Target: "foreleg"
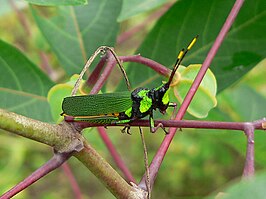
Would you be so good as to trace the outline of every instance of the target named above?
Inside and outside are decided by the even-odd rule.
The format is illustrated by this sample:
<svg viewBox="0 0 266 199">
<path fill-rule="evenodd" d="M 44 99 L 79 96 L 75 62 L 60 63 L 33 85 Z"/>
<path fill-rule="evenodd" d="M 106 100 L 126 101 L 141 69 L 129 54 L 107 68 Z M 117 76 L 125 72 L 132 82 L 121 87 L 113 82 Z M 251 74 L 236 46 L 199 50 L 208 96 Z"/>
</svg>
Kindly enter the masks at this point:
<svg viewBox="0 0 266 199">
<path fill-rule="evenodd" d="M 162 128 L 167 135 L 168 133 L 164 127 L 162 123 L 160 123 L 155 127 L 153 116 L 153 112 L 152 110 L 149 116 L 150 130 L 153 134 L 154 133 L 159 129 L 157 128 Z"/>
</svg>

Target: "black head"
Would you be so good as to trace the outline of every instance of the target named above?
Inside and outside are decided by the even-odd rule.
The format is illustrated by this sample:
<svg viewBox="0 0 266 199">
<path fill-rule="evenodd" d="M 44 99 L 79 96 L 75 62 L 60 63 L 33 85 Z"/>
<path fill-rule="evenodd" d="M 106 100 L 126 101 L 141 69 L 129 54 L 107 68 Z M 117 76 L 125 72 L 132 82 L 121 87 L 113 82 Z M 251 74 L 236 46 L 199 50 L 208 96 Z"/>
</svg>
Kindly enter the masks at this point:
<svg viewBox="0 0 266 199">
<path fill-rule="evenodd" d="M 168 107 L 169 103 L 169 97 L 168 93 L 169 87 L 167 84 L 162 84 L 162 85 L 158 87 L 153 89 L 150 91 L 150 95 L 152 99 L 153 103 L 153 107 L 154 109 L 158 108 L 163 115 Z"/>
</svg>

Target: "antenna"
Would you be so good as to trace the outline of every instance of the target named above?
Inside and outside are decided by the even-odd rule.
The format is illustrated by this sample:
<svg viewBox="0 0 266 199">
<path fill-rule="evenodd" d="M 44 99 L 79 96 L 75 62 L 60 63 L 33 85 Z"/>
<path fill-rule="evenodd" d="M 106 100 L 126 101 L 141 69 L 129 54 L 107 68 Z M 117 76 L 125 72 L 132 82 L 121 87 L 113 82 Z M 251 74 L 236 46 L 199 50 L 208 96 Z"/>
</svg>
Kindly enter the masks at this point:
<svg viewBox="0 0 266 199">
<path fill-rule="evenodd" d="M 107 49 L 108 50 L 111 52 L 115 59 L 123 75 L 126 82 L 126 84 L 129 91 L 131 89 L 129 81 L 125 70 L 121 62 L 116 54 L 112 48 L 107 46 L 100 46 L 91 56 L 87 61 L 76 82 L 72 91 L 71 96 L 77 95 L 76 94 L 83 76 L 88 69 L 95 58 L 99 53 L 106 53 Z"/>
<path fill-rule="evenodd" d="M 175 74 L 175 73 L 177 70 L 182 61 L 187 53 L 193 46 L 196 42 L 198 37 L 198 35 L 195 37 L 194 37 L 187 47 L 185 51 L 184 47 L 179 53 L 177 57 L 177 59 L 172 71 L 168 81 L 166 84 L 166 85 L 170 86 L 171 83 Z"/>
</svg>

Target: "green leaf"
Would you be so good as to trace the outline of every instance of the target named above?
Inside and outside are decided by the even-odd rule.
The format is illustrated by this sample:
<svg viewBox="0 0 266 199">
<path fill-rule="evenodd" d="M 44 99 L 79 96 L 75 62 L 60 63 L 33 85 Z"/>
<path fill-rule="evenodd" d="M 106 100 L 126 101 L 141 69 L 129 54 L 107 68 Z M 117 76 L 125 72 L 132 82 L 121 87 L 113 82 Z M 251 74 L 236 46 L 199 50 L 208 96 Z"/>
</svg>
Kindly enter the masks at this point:
<svg viewBox="0 0 266 199">
<path fill-rule="evenodd" d="M 207 116 L 209 111 L 217 105 L 216 94 L 217 86 L 215 77 L 212 72 L 208 70 L 202 81 L 202 82 L 187 110 L 190 114 L 198 118 L 203 118 Z M 200 69 L 201 65 L 189 65 L 189 66 L 185 68 L 180 67 L 179 69 L 181 69 L 180 76 L 181 76 L 180 80 L 175 88 L 175 92 L 177 99 L 180 103 L 180 105 L 183 101 L 196 76 L 197 74 Z"/>
<path fill-rule="evenodd" d="M 102 45 L 114 46 L 116 40 L 116 36 L 119 29 L 119 25 L 116 21 L 121 8 L 121 1 L 116 1 L 100 0 L 98 1 L 92 1 L 86 6 L 64 7 L 57 7 L 52 10 L 48 8 L 38 10 L 35 6 L 32 10 L 33 15 L 38 25 L 44 36 L 59 60 L 62 66 L 66 71 L 68 75 L 71 75 L 80 72 L 85 62 L 98 47 Z M 46 12 L 52 12 L 46 16 L 41 13 Z"/>
<path fill-rule="evenodd" d="M 252 88 L 265 97 L 266 97 L 265 87 L 265 83 L 266 65 L 266 58 L 257 64 L 257 66 L 246 76 L 245 77 L 241 82 L 243 82 L 243 81 Z"/>
<path fill-rule="evenodd" d="M 0 40 L 0 72 L 1 76 L 0 81 L 0 107 L 35 119 L 38 119 L 44 121 L 51 121 L 51 116 L 49 110 L 49 106 L 47 102 L 46 96 L 49 89 L 53 84 L 48 78 L 41 70 L 29 60 L 19 51 L 15 48 L 8 44 Z"/>
<path fill-rule="evenodd" d="M 260 119 L 264 117 L 265 117 L 266 111 L 266 98 L 258 93 L 254 90 L 246 85 L 242 85 L 242 86 L 237 87 L 227 90 L 219 95 L 218 97 L 220 104 L 221 102 L 220 107 L 222 107 L 225 112 L 230 115 L 233 120 L 237 121 L 252 121 Z"/>
<path fill-rule="evenodd" d="M 67 84 L 58 84 L 51 88 L 48 94 L 48 101 L 50 106 L 53 119 L 56 123 L 59 123 L 62 119 L 63 118 L 59 115 L 62 113 L 62 104 L 64 97 L 69 96 L 70 96 L 73 87 Z"/>
<path fill-rule="evenodd" d="M 239 199 L 239 198 L 243 199 L 258 198 L 265 198 L 266 191 L 265 189 L 266 177 L 266 173 L 261 173 L 259 174 L 258 174 L 251 179 L 245 180 L 243 180 L 232 185 L 225 190 L 223 196 L 220 198 L 227 199 Z M 210 198 L 214 198 L 212 197 L 207 197 Z"/>
<path fill-rule="evenodd" d="M 59 123 L 63 118 L 59 115 L 62 113 L 62 104 L 64 97 L 69 96 L 70 96 L 76 82 L 79 76 L 80 75 L 74 74 L 70 79 L 68 82 L 61 84 L 57 84 L 50 89 L 48 93 L 48 97 L 47 97 L 51 110 L 52 115 L 55 122 Z M 79 89 L 77 93 L 77 95 L 81 94 L 80 89 Z M 83 79 L 80 85 L 85 81 Z"/>
<path fill-rule="evenodd" d="M 119 23 L 120 22 L 138 14 L 151 10 L 157 7 L 158 7 L 168 1 L 166 0 L 133 0 L 127 1 L 129 0 L 124 0 L 123 3 L 121 12 L 118 18 Z"/>
<path fill-rule="evenodd" d="M 32 4 L 40 5 L 45 6 L 52 6 L 69 5 L 83 5 L 88 3 L 87 0 L 59 0 L 61 1 L 55 0 L 25 0 Z"/>
<path fill-rule="evenodd" d="M 220 118 L 218 120 L 229 121 L 241 121 L 246 122 L 253 121 L 261 119 L 265 117 L 266 103 L 266 98 L 255 91 L 255 90 L 244 84 L 240 86 L 236 86 L 230 89 L 224 91 L 218 95 L 218 108 L 220 112 L 216 115 L 225 115 L 224 119 Z M 265 152 L 266 148 L 265 143 L 266 136 L 265 132 L 257 130 L 255 133 L 255 159 L 258 164 L 262 165 L 266 165 L 266 159 Z M 224 137 L 222 141 L 233 148 L 237 151 L 244 156 L 245 152 L 246 140 L 244 134 L 238 134 L 240 133 L 230 131 L 230 138 L 228 134 Z M 214 119 L 213 117 L 209 119 Z"/>
<path fill-rule="evenodd" d="M 168 11 L 157 23 L 148 35 L 137 52 L 143 56 L 157 61 L 169 67 L 174 63 L 176 55 L 184 46 L 185 48 L 195 35 L 199 34 L 199 40 L 184 59 L 184 65 L 191 63 L 197 64 L 203 62 L 209 50 L 218 34 L 235 1 L 227 0 L 222 1 L 218 0 L 189 0 L 191 1 L 179 0 Z M 261 30 L 266 30 L 266 5 L 264 0 L 255 0 L 253 1 L 246 1 L 241 9 L 233 26 L 230 30 L 225 39 L 215 58 L 211 64 L 211 69 L 217 78 L 218 92 L 229 86 L 240 78 L 245 74 L 261 60 L 266 57 L 266 49 L 264 44 L 266 43 L 266 34 Z M 131 64 L 128 68 L 129 78 L 135 80 L 134 84 L 137 85 L 154 76 L 154 71 L 145 67 L 139 67 L 136 71 L 137 64 Z M 157 83 L 159 82 L 157 77 Z"/>
</svg>

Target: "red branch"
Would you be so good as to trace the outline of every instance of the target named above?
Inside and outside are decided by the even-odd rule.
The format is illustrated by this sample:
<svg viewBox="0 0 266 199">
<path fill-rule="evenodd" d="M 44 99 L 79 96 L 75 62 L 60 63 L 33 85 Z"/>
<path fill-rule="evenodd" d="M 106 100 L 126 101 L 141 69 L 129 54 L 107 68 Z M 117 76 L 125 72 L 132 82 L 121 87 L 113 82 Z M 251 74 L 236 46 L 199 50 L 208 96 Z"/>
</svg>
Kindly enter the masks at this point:
<svg viewBox="0 0 266 199">
<path fill-rule="evenodd" d="M 12 197 L 34 183 L 35 182 L 46 175 L 60 166 L 70 157 L 70 154 L 55 154 L 52 158 L 38 169 L 25 179 L 14 187 L 5 193 L 0 197 L 0 199 L 8 199 Z"/>
<path fill-rule="evenodd" d="M 123 62 L 134 62 L 143 64 L 149 67 L 157 72 L 162 75 L 166 76 L 172 72 L 168 68 L 157 62 L 148 58 L 143 57 L 140 55 L 135 55 L 131 56 L 119 56 L 119 59 Z"/>
<path fill-rule="evenodd" d="M 248 178 L 254 175 L 254 141 L 254 126 L 252 125 L 247 125 L 244 131 L 247 137 L 247 144 L 246 159 L 244 168 L 243 173 L 243 178 Z"/>
<path fill-rule="evenodd" d="M 75 197 L 75 199 L 82 199 L 82 194 L 80 190 L 79 186 L 74 176 L 70 167 L 66 161 L 63 165 L 62 163 L 62 166 L 61 166 L 68 179 L 70 183 L 71 187 L 73 190 Z"/>
<path fill-rule="evenodd" d="M 122 172 L 126 178 L 128 183 L 131 182 L 136 183 L 134 178 L 129 170 L 121 159 L 118 153 L 113 145 L 111 140 L 107 134 L 104 128 L 102 127 L 98 127 L 98 130 L 101 137 L 109 151 L 115 162 Z"/>
<path fill-rule="evenodd" d="M 187 120 L 155 120 L 155 125 L 162 123 L 164 127 L 186 128 L 210 129 L 233 130 L 239 130 L 244 131 L 250 126 L 255 129 L 258 130 L 265 130 L 266 128 L 262 126 L 265 121 L 266 123 L 266 118 L 263 118 L 263 119 L 252 122 L 229 122 L 213 121 L 209 121 Z M 80 121 L 78 122 L 70 118 L 66 118 L 67 121 L 69 119 L 69 122 L 72 122 L 74 126 L 78 129 L 85 129 L 83 128 L 102 126 L 102 124 L 92 123 Z M 150 125 L 149 120 L 140 119 L 140 120 L 131 121 L 130 126 L 134 126 L 139 127 L 137 126 L 149 127 Z M 109 124 L 105 126 L 123 126 L 123 124 Z"/>
</svg>

